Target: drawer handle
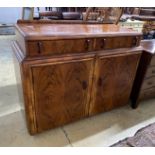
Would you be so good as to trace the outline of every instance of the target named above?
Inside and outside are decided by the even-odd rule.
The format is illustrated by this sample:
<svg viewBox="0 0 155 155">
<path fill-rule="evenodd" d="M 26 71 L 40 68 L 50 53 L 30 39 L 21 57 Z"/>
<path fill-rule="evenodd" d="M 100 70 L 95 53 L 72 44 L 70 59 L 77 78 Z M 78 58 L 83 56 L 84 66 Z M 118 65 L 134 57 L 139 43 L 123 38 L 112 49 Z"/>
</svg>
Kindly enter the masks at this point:
<svg viewBox="0 0 155 155">
<path fill-rule="evenodd" d="M 82 82 L 82 87 L 84 90 L 87 89 L 87 82 L 85 81 Z"/>
<path fill-rule="evenodd" d="M 101 76 L 98 80 L 98 86 L 100 86 L 101 88 L 102 84 L 102 79 Z"/>
<path fill-rule="evenodd" d="M 137 46 L 138 44 L 138 42 L 139 38 L 137 37 L 136 36 L 133 40 L 133 46 Z"/>
<path fill-rule="evenodd" d="M 148 82 L 148 85 L 152 85 L 152 82 Z"/>
<path fill-rule="evenodd" d="M 89 50 L 90 40 L 91 39 L 87 39 L 85 42 L 85 49 L 88 50 Z"/>
<path fill-rule="evenodd" d="M 152 70 L 152 74 L 155 74 L 155 70 Z"/>
<path fill-rule="evenodd" d="M 42 43 L 40 42 L 37 43 L 38 48 L 38 52 L 40 55 L 42 47 Z"/>
<path fill-rule="evenodd" d="M 104 48 L 106 39 L 102 39 L 101 49 L 102 48 Z"/>
</svg>

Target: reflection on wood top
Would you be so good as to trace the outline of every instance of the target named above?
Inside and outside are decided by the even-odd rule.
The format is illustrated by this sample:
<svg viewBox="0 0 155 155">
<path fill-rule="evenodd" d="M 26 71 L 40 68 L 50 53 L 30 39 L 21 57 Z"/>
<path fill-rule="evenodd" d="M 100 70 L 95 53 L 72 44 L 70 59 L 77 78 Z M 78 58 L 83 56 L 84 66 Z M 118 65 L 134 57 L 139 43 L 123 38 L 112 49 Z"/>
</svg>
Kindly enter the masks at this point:
<svg viewBox="0 0 155 155">
<path fill-rule="evenodd" d="M 150 53 L 154 54 L 155 52 L 155 39 L 151 39 L 153 40 L 142 40 L 140 45 L 142 46 L 144 50 Z"/>
<path fill-rule="evenodd" d="M 49 40 L 54 39 L 77 38 L 96 37 L 100 37 L 119 36 L 124 36 L 141 35 L 141 33 L 134 31 L 130 29 L 124 28 L 117 25 L 111 24 L 98 24 L 100 25 L 94 24 L 51 24 L 44 24 L 26 23 L 16 24 L 16 27 L 25 38 L 27 40 Z"/>
</svg>

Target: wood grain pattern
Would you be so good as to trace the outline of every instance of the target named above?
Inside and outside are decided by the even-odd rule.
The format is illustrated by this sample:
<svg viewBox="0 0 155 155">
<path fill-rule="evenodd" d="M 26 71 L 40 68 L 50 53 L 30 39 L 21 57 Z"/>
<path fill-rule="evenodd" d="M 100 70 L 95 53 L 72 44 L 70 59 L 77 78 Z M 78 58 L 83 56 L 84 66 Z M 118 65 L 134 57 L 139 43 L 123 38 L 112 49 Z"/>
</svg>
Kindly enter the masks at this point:
<svg viewBox="0 0 155 155">
<path fill-rule="evenodd" d="M 95 69 L 99 70 L 98 71 L 95 83 L 96 87 L 96 92 L 94 101 L 91 104 L 90 113 L 91 115 L 99 113 L 104 111 L 108 111 L 117 107 L 122 106 L 128 103 L 132 86 L 132 85 L 136 71 L 137 65 L 140 57 L 140 53 L 136 53 L 138 54 L 121 55 L 117 56 L 103 57 L 99 57 L 98 63 Z"/>
<path fill-rule="evenodd" d="M 32 87 L 33 87 L 31 79 L 31 71 L 29 67 L 29 63 L 28 65 L 25 60 L 25 56 L 23 52 L 21 50 L 17 44 L 18 43 L 14 41 L 12 44 L 12 48 L 14 53 L 16 57 L 14 65 L 15 69 L 15 70 L 20 71 L 20 75 L 17 73 L 16 77 L 18 85 L 18 89 L 20 89 L 19 91 L 19 99 L 24 101 L 22 106 L 21 104 L 21 106 L 23 113 L 25 116 L 26 121 L 28 130 L 30 134 L 34 134 L 37 133 L 36 123 L 35 116 L 34 102 L 33 97 L 34 96 L 32 90 L 33 90 Z M 18 66 L 17 64 L 16 60 L 17 62 L 18 60 Z M 21 94 L 22 92 L 22 95 L 20 95 Z"/>
<path fill-rule="evenodd" d="M 21 50 L 21 52 L 25 55 L 27 55 L 27 48 L 26 50 L 27 46 L 26 48 L 27 45 L 24 38 L 19 32 L 17 29 L 15 33 L 16 35 L 16 40 L 18 45 Z"/>
<path fill-rule="evenodd" d="M 93 51 L 93 45 L 94 39 L 88 38 L 89 39 L 85 38 L 86 39 L 77 39 L 73 40 L 73 39 L 68 40 L 64 40 L 48 41 L 38 41 L 40 42 L 33 41 L 27 43 L 28 49 L 28 55 L 31 56 L 35 56 L 50 55 L 74 53 L 79 53 Z M 39 44 L 41 45 L 38 45 Z"/>
<path fill-rule="evenodd" d="M 28 49 L 27 51 L 27 55 L 30 56 L 43 56 L 52 55 L 65 54 L 78 53 L 95 51 L 107 49 L 126 48 L 134 47 L 139 46 L 140 37 L 105 37 L 103 38 L 94 38 L 76 39 L 65 40 L 47 41 L 29 41 L 27 44 Z"/>
<path fill-rule="evenodd" d="M 16 29 L 24 36 L 26 40 L 56 40 L 67 39 L 86 38 L 86 36 L 90 38 L 96 37 L 100 37 L 127 36 L 140 36 L 143 34 L 142 33 L 116 25 L 112 24 L 105 24 L 99 25 L 95 24 L 93 25 L 75 24 L 72 26 L 69 24 L 44 24 L 27 23 L 23 24 L 16 24 Z"/>
<path fill-rule="evenodd" d="M 62 125 L 79 119 L 88 116 L 88 112 L 89 96 L 92 77 L 92 65 L 93 61 L 92 60 L 88 61 L 72 62 L 39 67 L 41 66 L 34 67 L 32 68 L 34 84 L 35 100 L 36 105 L 35 106 L 38 132 L 47 129 Z"/>
<path fill-rule="evenodd" d="M 53 20 L 45 19 L 41 19 L 39 20 L 18 20 L 17 23 L 19 24 L 23 24 L 27 23 L 31 24 L 29 23 L 33 24 L 31 23 L 35 24 L 33 23 L 39 24 L 37 23 L 44 24 L 71 24 L 69 25 L 76 24 L 82 24 L 87 25 L 85 24 L 89 25 L 88 24 L 90 25 L 95 24 L 99 25 L 106 24 L 112 24 L 112 22 L 110 21 L 103 21 L 102 23 L 97 21 L 90 21 L 76 20 L 57 20 L 51 19 Z"/>
<path fill-rule="evenodd" d="M 121 48 L 127 48 L 139 46 L 140 38 L 141 37 L 135 37 L 125 36 L 123 37 L 113 37 L 97 38 L 96 41 L 95 48 L 94 50 L 112 49 Z"/>
<path fill-rule="evenodd" d="M 69 24 L 50 24 L 50 22 L 44 23 L 31 21 L 33 22 L 21 22 L 16 25 L 17 33 L 17 41 L 12 44 L 15 54 L 19 59 L 21 72 L 20 74 L 22 81 L 21 85 L 23 90 L 24 102 L 28 128 L 30 134 L 35 134 L 51 128 L 57 127 L 88 116 L 119 107 L 128 103 L 131 89 L 137 66 L 141 53 L 142 47 L 139 47 L 139 42 L 141 34 L 130 30 L 124 29 L 118 26 L 112 25 L 94 25 L 74 24 L 73 26 Z M 84 41 L 88 41 L 89 38 L 89 43 Z"/>
<path fill-rule="evenodd" d="M 75 24 L 72 26 L 69 24 L 48 24 L 50 23 L 43 24 L 39 22 L 32 22 L 28 23 L 19 23 L 16 25 L 17 33 L 17 41 L 20 45 L 22 49 L 27 57 L 40 56 L 47 56 L 59 54 L 66 54 L 75 53 L 90 52 L 100 50 L 120 48 L 127 48 L 140 46 L 139 45 L 141 37 L 141 33 L 136 32 L 129 29 L 126 29 L 119 26 L 109 24 L 95 25 L 91 25 Z"/>
</svg>

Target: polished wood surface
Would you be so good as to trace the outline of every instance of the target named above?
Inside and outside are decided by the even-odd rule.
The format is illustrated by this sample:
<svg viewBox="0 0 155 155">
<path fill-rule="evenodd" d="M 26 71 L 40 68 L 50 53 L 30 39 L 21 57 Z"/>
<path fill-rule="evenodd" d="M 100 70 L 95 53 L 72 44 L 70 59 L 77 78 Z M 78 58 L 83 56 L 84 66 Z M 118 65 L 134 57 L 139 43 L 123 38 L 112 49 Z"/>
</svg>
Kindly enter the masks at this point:
<svg viewBox="0 0 155 155">
<path fill-rule="evenodd" d="M 106 37 L 115 36 L 134 36 L 141 35 L 140 33 L 129 29 L 123 28 L 117 25 L 111 24 L 93 25 L 81 24 L 74 24 L 74 26 L 72 26 L 68 24 L 41 24 L 31 23 L 25 24 L 27 23 L 23 24 L 17 24 L 16 27 L 19 32 L 24 36 L 26 40 L 50 40 L 70 38 L 72 39 L 76 38 L 97 37 L 103 37 L 108 36 Z"/>
<path fill-rule="evenodd" d="M 133 108 L 137 108 L 137 107 L 140 102 L 140 101 L 154 97 L 155 97 L 155 77 L 155 44 L 155 40 L 148 40 L 144 41 L 141 41 L 141 45 L 143 49 L 143 53 L 141 57 L 141 58 L 137 72 L 137 74 L 134 83 L 131 95 L 132 105 Z"/>
<path fill-rule="evenodd" d="M 125 48 L 135 47 L 139 45 L 140 39 L 140 37 L 128 37 L 124 36 L 126 37 L 106 37 L 94 38 L 76 39 L 57 40 L 47 41 L 29 41 L 27 44 L 27 55 L 30 56 L 41 56 L 52 55 L 61 54 L 78 53 L 92 51 L 104 50 L 108 49 Z"/>
<path fill-rule="evenodd" d="M 82 25 L 78 24 L 72 25 L 67 24 L 31 23 L 18 23 L 16 27 L 17 33 L 17 40 L 13 42 L 12 48 L 16 56 L 20 61 L 19 65 L 21 72 L 22 85 L 27 123 L 30 134 L 35 134 L 43 131 L 49 129 L 69 123 L 73 121 L 99 113 L 103 111 L 107 111 L 128 104 L 130 94 L 142 49 L 139 45 L 141 37 L 141 34 L 130 30 L 120 28 L 119 26 L 113 25 Z"/>
<path fill-rule="evenodd" d="M 18 20 L 17 24 L 18 22 L 18 24 L 31 23 L 35 23 L 39 24 L 37 23 L 44 24 L 48 24 L 46 23 L 51 24 L 70 24 L 68 25 L 73 24 L 85 24 L 83 25 L 88 24 L 86 25 L 90 24 L 88 25 L 92 24 L 90 25 L 94 24 L 92 25 L 97 24 L 97 25 L 108 24 L 112 24 L 112 22 L 108 23 L 110 22 L 104 21 L 101 23 L 97 21 L 90 21 L 76 20 L 57 20 L 51 19 L 53 20 L 45 19 L 41 19 L 39 20 L 32 20 L 34 21 L 30 20 L 32 21 L 28 20 Z"/>
<path fill-rule="evenodd" d="M 63 59 L 61 60 L 61 64 L 56 63 L 49 66 L 37 66 L 32 69 L 33 74 L 34 86 L 35 100 L 36 104 L 35 109 L 36 107 L 36 115 L 38 130 L 39 132 L 43 130 L 51 128 L 65 124 L 79 119 L 88 116 L 88 105 L 90 98 L 89 92 L 92 81 L 92 72 L 93 62 L 92 58 L 87 60 L 82 60 L 82 56 L 78 62 L 78 60 L 74 61 L 70 61 L 63 63 Z"/>
<path fill-rule="evenodd" d="M 139 37 L 137 36 L 126 36 L 122 37 L 107 37 L 101 38 L 101 37 L 96 39 L 95 42 L 96 40 L 95 49 L 93 50 L 99 50 L 112 49 L 123 48 L 127 48 L 139 46 L 140 42 L 140 35 Z"/>
<path fill-rule="evenodd" d="M 96 80 L 94 90 L 96 87 L 96 92 L 94 95 L 94 101 L 92 101 L 90 110 L 90 114 L 95 114 L 106 111 L 116 108 L 120 106 L 126 105 L 129 101 L 131 90 L 132 85 L 136 71 L 137 66 L 139 61 L 140 55 L 139 53 L 137 53 L 132 54 L 125 54 L 127 55 L 122 54 L 118 55 L 104 57 L 99 57 L 99 59 L 95 69 L 96 73 Z"/>
<path fill-rule="evenodd" d="M 17 36 L 17 42 L 24 53 L 24 55 L 31 57 L 32 56 L 47 56 L 59 54 L 63 54 L 78 53 L 109 49 L 124 48 L 136 47 L 139 46 L 141 38 L 141 33 L 139 33 L 130 29 L 122 28 L 119 26 L 107 24 L 100 25 L 90 24 L 92 25 L 86 24 L 75 24 L 72 26 L 69 24 L 60 24 L 40 23 L 35 22 L 28 23 L 23 23 L 19 22 L 16 26 L 17 30 L 16 32 Z"/>
<path fill-rule="evenodd" d="M 34 56 L 51 55 L 61 54 L 74 53 L 79 53 L 84 52 L 93 51 L 94 39 L 94 38 L 89 39 L 85 38 L 87 39 L 80 39 L 72 40 L 74 39 L 65 40 L 61 40 L 43 41 L 35 42 L 37 41 L 32 41 L 27 43 L 28 47 L 28 49 L 27 51 L 29 56 Z"/>
</svg>

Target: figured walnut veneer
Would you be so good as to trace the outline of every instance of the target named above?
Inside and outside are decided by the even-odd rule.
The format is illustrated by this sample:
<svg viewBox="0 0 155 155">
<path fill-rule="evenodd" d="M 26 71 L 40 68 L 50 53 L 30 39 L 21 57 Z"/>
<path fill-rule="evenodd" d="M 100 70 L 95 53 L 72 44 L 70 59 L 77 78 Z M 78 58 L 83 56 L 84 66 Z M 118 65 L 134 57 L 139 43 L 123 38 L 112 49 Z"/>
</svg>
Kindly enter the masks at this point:
<svg viewBox="0 0 155 155">
<path fill-rule="evenodd" d="M 55 24 L 43 22 L 25 22 L 19 21 L 16 26 L 17 40 L 13 42 L 12 47 L 16 57 L 20 68 L 21 88 L 24 98 L 24 104 L 28 127 L 30 134 L 34 134 L 84 118 L 95 114 L 103 112 L 128 104 L 131 91 L 142 49 L 139 45 L 141 37 L 140 33 L 131 30 L 125 29 L 115 25 L 102 24 L 98 25 L 92 24 Z"/>
</svg>

